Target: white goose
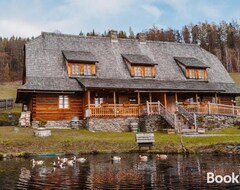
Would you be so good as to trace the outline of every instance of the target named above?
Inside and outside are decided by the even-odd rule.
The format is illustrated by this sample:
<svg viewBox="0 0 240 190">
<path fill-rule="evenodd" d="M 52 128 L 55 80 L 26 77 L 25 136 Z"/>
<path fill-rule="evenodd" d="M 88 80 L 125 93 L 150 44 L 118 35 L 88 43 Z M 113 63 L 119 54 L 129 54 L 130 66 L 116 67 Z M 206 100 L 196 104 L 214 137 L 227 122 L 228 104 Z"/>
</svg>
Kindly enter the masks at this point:
<svg viewBox="0 0 240 190">
<path fill-rule="evenodd" d="M 38 165 L 43 165 L 44 161 L 42 160 L 36 161 L 35 159 L 31 159 L 32 163 L 33 166 Z"/>
<path fill-rule="evenodd" d="M 112 160 L 115 161 L 120 161 L 121 159 L 121 157 L 119 156 L 111 156 Z"/>
<path fill-rule="evenodd" d="M 76 158 L 76 156 L 73 157 L 74 161 L 76 161 L 82 163 L 83 163 L 88 159 L 86 158 L 82 158 L 84 157 L 80 158 Z"/>
<path fill-rule="evenodd" d="M 139 155 L 139 159 L 142 161 L 147 161 L 148 159 L 148 157 L 146 156 Z"/>
<path fill-rule="evenodd" d="M 164 154 L 158 154 L 157 153 L 156 158 L 162 160 L 166 160 L 168 156 Z"/>
<path fill-rule="evenodd" d="M 55 161 L 52 163 L 54 168 L 65 168 L 64 164 L 63 166 L 64 163 L 60 162 L 62 163 L 58 162 L 57 164 Z"/>
<path fill-rule="evenodd" d="M 68 161 L 68 158 L 60 158 L 58 155 L 58 161 L 62 161 L 60 162 L 65 163 Z"/>
</svg>

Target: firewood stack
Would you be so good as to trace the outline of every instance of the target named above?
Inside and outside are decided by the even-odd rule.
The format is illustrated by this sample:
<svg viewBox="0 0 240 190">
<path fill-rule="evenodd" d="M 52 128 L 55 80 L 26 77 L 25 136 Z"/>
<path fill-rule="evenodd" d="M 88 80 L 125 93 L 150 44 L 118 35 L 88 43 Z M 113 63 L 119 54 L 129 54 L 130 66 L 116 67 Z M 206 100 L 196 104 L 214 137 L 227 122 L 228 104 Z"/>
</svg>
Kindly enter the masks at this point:
<svg viewBox="0 0 240 190">
<path fill-rule="evenodd" d="M 19 120 L 20 127 L 30 127 L 31 125 L 30 118 L 31 112 L 29 111 L 25 111 L 27 112 L 22 112 L 20 117 Z"/>
</svg>

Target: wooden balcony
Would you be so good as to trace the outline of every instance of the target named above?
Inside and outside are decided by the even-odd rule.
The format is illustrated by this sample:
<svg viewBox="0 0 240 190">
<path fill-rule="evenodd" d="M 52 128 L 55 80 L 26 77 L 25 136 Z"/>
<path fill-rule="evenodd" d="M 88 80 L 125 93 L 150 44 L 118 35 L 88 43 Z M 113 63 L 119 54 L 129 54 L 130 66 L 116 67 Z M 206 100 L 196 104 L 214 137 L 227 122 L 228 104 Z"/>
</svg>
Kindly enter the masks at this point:
<svg viewBox="0 0 240 190">
<path fill-rule="evenodd" d="M 207 102 L 203 103 L 196 102 L 192 102 L 188 104 L 181 103 L 177 103 L 181 106 L 185 108 L 188 112 L 200 114 L 213 115 L 218 115 L 235 116 L 240 116 L 240 108 L 239 106 L 229 105 L 219 104 Z"/>
<path fill-rule="evenodd" d="M 90 104 L 90 117 L 132 117 L 130 116 L 135 117 L 142 115 L 146 112 L 146 105 L 130 104 L 102 104 L 100 105 Z M 88 105 L 87 106 L 88 108 Z"/>
</svg>

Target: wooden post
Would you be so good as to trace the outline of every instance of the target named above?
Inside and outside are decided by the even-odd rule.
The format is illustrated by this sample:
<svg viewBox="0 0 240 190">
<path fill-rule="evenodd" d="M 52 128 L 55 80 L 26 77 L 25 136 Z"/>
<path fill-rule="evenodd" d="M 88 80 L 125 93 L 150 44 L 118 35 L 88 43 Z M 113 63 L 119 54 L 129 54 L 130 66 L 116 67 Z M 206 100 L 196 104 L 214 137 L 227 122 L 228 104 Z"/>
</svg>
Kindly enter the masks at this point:
<svg viewBox="0 0 240 190">
<path fill-rule="evenodd" d="M 196 101 L 198 104 L 198 94 L 196 92 Z"/>
<path fill-rule="evenodd" d="M 146 102 L 147 108 L 147 114 L 148 116 L 150 112 L 149 109 L 149 102 L 148 101 Z"/>
<path fill-rule="evenodd" d="M 197 133 L 198 131 L 197 122 L 197 118 L 195 112 L 194 115 L 194 126 Z"/>
<path fill-rule="evenodd" d="M 116 118 L 116 93 L 117 92 L 113 91 L 113 95 L 114 105 L 114 115 Z"/>
<path fill-rule="evenodd" d="M 140 92 L 137 93 L 138 103 L 138 114 L 140 117 L 140 107 L 141 101 L 140 96 Z"/>
<path fill-rule="evenodd" d="M 210 104 L 209 100 L 207 106 L 208 104 L 208 115 L 211 113 Z"/>
<path fill-rule="evenodd" d="M 160 101 L 158 101 L 158 113 L 160 116 Z"/>
<path fill-rule="evenodd" d="M 150 91 L 149 93 L 149 99 L 150 105 L 152 105 L 152 96 Z M 152 106 L 150 106 L 149 107 L 150 112 L 152 112 Z"/>
<path fill-rule="evenodd" d="M 218 101 L 217 92 L 216 94 L 215 92 L 215 102 L 217 105 Z"/>
<path fill-rule="evenodd" d="M 167 107 L 167 97 L 165 92 L 164 94 L 164 105 L 166 109 Z"/>
<path fill-rule="evenodd" d="M 90 90 L 87 91 L 87 96 L 88 108 L 90 111 Z"/>
<path fill-rule="evenodd" d="M 232 114 L 234 117 L 235 112 L 234 114 L 234 104 L 232 104 Z"/>
<path fill-rule="evenodd" d="M 6 111 L 7 109 L 7 98 L 5 101 Z"/>
<path fill-rule="evenodd" d="M 178 101 L 178 97 L 176 92 L 175 94 L 175 101 L 177 104 Z"/>
</svg>

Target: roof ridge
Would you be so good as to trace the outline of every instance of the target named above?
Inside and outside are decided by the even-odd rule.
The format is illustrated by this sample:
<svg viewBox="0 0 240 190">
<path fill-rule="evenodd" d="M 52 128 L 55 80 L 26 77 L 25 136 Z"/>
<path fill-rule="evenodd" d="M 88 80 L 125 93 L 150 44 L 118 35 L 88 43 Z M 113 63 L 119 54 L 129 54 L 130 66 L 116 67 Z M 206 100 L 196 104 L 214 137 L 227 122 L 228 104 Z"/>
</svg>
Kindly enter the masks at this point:
<svg viewBox="0 0 240 190">
<path fill-rule="evenodd" d="M 81 36 L 74 34 L 65 34 L 61 33 L 47 32 L 41 32 L 41 34 L 42 36 L 47 35 L 51 35 L 71 37 L 79 38 L 92 39 L 90 38 L 95 39 L 105 39 L 110 40 L 110 37 L 100 36 Z M 147 43 L 153 43 L 166 44 L 170 44 L 189 46 L 195 46 L 200 48 L 201 47 L 197 44 L 183 43 L 173 42 L 163 41 L 147 40 L 146 40 Z M 139 41 L 139 40 L 135 38 L 136 39 L 122 38 L 118 38 L 118 40 L 125 41 Z"/>
</svg>

